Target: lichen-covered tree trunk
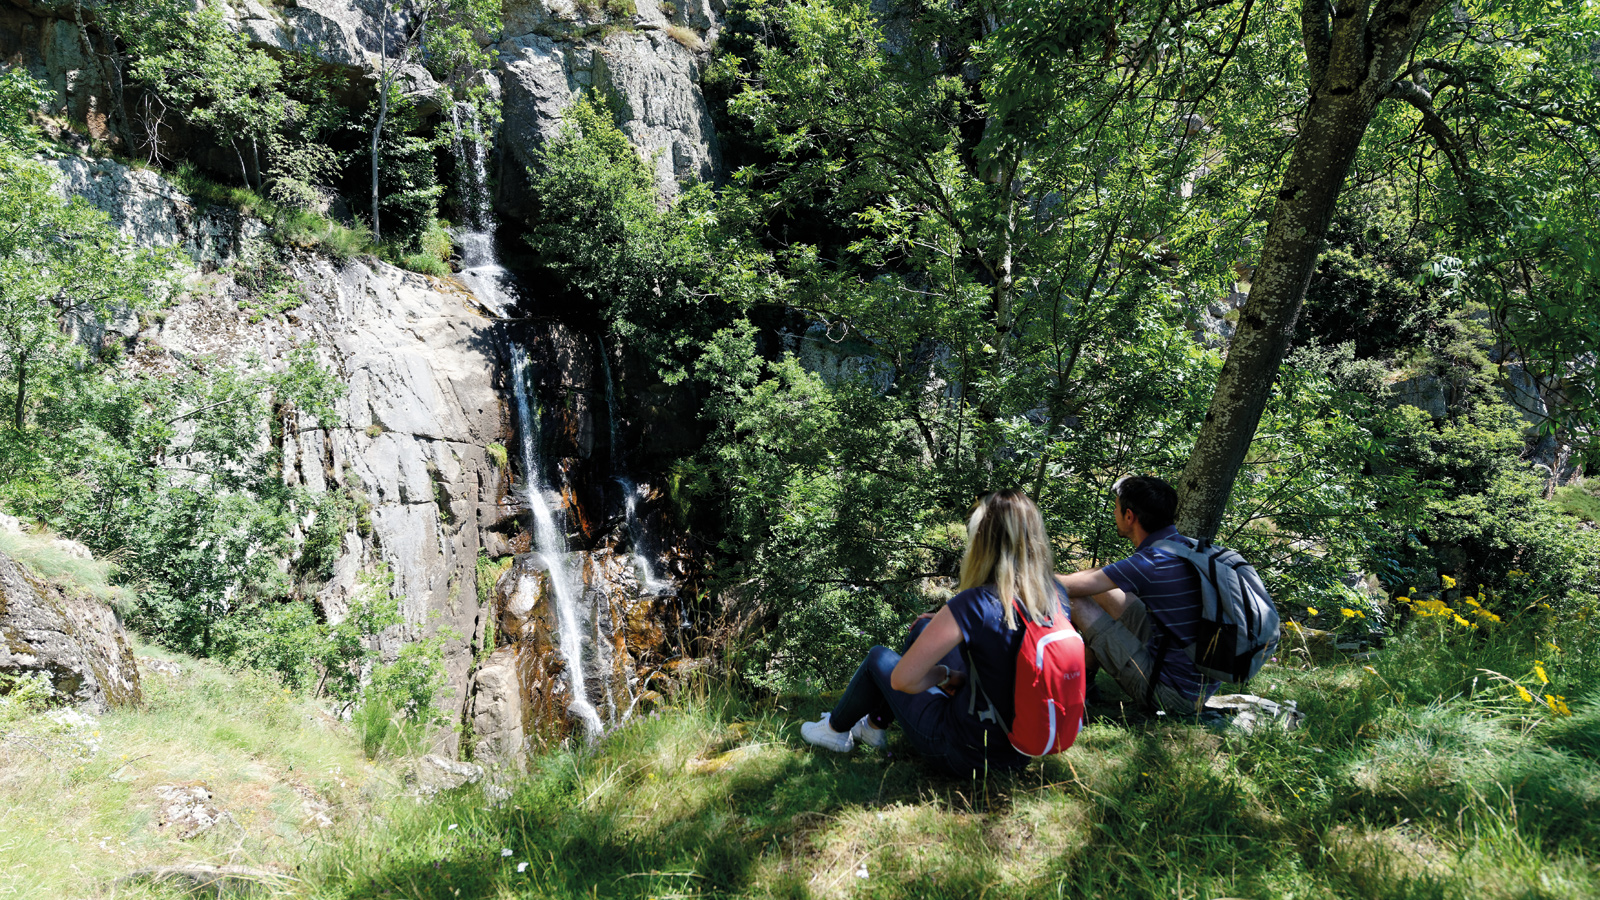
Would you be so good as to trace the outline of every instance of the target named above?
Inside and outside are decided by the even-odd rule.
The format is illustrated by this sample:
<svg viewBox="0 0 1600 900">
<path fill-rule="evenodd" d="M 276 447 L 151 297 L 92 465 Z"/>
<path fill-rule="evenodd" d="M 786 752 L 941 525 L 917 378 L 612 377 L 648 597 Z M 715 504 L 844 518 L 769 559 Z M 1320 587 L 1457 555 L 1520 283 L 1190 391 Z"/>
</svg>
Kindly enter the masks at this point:
<svg viewBox="0 0 1600 900">
<path fill-rule="evenodd" d="M 1293 154 L 1282 179 L 1249 294 L 1192 455 L 1177 487 L 1181 496 L 1178 525 L 1186 535 L 1214 537 L 1284 357 L 1342 187 L 1371 118 L 1444 0 L 1348 0 L 1336 10 L 1325 0 L 1306 0 L 1301 9 L 1311 97 L 1299 126 Z"/>
</svg>

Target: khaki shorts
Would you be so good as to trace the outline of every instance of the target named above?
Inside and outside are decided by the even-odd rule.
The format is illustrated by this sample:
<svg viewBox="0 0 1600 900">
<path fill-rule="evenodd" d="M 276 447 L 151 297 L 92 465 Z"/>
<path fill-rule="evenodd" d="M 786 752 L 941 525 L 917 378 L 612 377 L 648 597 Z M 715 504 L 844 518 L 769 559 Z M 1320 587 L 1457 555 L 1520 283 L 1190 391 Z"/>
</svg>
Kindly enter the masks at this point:
<svg viewBox="0 0 1600 900">
<path fill-rule="evenodd" d="M 1150 650 L 1151 625 L 1147 609 L 1137 596 L 1128 593 L 1126 607 L 1121 618 L 1114 618 L 1088 597 L 1071 597 L 1070 614 L 1071 620 L 1099 664 L 1112 675 L 1124 692 L 1138 704 L 1143 705 L 1149 692 L 1149 677 L 1153 660 Z M 1152 698 L 1159 709 L 1190 714 L 1197 712 L 1201 702 L 1188 700 L 1167 683 L 1158 681 Z"/>
</svg>

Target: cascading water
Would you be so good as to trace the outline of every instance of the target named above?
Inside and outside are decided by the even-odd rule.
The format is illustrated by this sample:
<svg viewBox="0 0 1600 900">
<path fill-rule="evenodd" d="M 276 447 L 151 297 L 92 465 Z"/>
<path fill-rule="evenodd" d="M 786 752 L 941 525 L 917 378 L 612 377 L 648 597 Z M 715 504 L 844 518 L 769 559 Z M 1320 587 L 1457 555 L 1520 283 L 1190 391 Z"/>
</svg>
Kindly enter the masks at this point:
<svg viewBox="0 0 1600 900">
<path fill-rule="evenodd" d="M 466 220 L 465 226 L 454 235 L 462 248 L 462 269 L 459 275 L 480 301 L 495 315 L 502 316 L 515 306 L 517 301 L 514 278 L 499 262 L 495 249 L 495 223 L 487 182 L 487 141 L 481 130 L 476 106 L 469 102 L 459 102 L 451 106 L 452 134 L 458 165 L 458 185 Z"/>
<path fill-rule="evenodd" d="M 612 469 L 614 480 L 623 490 L 626 524 L 633 550 L 633 558 L 643 592 L 649 594 L 665 593 L 674 589 L 672 583 L 657 579 L 651 560 L 654 549 L 644 524 L 638 513 L 638 504 L 648 493 L 648 486 L 636 485 L 626 474 L 626 463 L 617 425 L 618 419 L 613 379 L 608 353 L 602 340 L 598 345 L 604 374 Z"/>
<path fill-rule="evenodd" d="M 582 385 L 568 383 L 574 372 L 562 371 L 560 380 L 542 385 L 543 372 L 555 373 L 529 356 L 544 344 L 520 343 L 508 328 L 507 354 L 517 416 L 524 486 L 531 519 L 531 553 L 517 561 L 517 575 L 501 612 L 508 618 L 514 658 L 527 651 L 541 654 L 517 673 L 518 682 L 537 708 L 559 714 L 559 686 L 542 647 L 552 647 L 564 665 L 566 719 L 592 741 L 610 725 L 625 721 L 642 698 L 655 694 L 635 689 L 642 670 L 661 671 L 671 626 L 688 627 L 680 609 L 676 624 L 666 620 L 675 586 L 657 577 L 651 554 L 656 551 L 638 510 L 648 491 L 626 478 L 610 364 L 603 345 L 599 349 L 604 367 L 611 459 L 583 462 L 587 455 L 574 444 L 576 470 L 550 464 L 542 455 L 540 397 L 557 404 L 549 408 L 564 440 L 582 433 Z M 501 265 L 496 254 L 495 221 L 486 183 L 487 151 L 474 106 L 462 103 L 452 107 L 464 224 L 454 235 L 463 249 L 461 278 L 487 310 L 498 317 L 526 307 L 515 276 Z M 607 547 L 569 552 L 566 528 L 569 515 L 584 529 L 586 507 L 576 504 L 594 482 L 594 463 L 622 486 L 633 560 Z M 558 326 L 530 325 L 529 334 L 547 327 L 556 359 L 584 352 L 584 336 Z M 554 620 L 534 613 L 541 599 L 547 600 Z M 523 633 L 523 622 L 543 621 Z"/>
<path fill-rule="evenodd" d="M 570 695 L 568 713 L 583 723 L 589 737 L 596 738 L 604 732 L 604 724 L 589 699 L 582 650 L 582 634 L 577 600 L 581 587 L 568 566 L 564 530 L 558 527 L 556 513 L 547 498 L 547 490 L 538 461 L 537 414 L 530 399 L 527 354 L 520 345 L 511 344 L 513 386 L 521 430 L 520 438 L 529 505 L 535 524 L 535 551 L 548 573 L 557 611 L 558 645 L 567 667 Z"/>
</svg>

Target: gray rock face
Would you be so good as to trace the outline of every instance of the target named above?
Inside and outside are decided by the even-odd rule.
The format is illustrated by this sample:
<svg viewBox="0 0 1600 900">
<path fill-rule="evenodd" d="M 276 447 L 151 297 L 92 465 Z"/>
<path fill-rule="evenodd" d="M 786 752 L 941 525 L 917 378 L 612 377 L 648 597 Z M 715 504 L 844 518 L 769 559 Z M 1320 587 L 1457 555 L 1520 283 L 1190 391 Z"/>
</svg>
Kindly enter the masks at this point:
<svg viewBox="0 0 1600 900">
<path fill-rule="evenodd" d="M 528 214 L 526 170 L 535 163 L 539 149 L 559 134 L 562 113 L 576 98 L 592 88 L 617 101 L 623 130 L 650 164 L 663 199 L 675 196 L 681 183 L 714 180 L 721 172 L 721 159 L 710 114 L 699 86 L 703 54 L 698 50 L 715 37 L 716 23 L 710 6 L 688 6 L 694 12 L 679 14 L 696 25 L 671 24 L 650 0 L 643 0 L 633 28 L 600 31 L 580 10 L 563 0 L 506 4 L 506 38 L 498 44 L 504 119 L 500 138 L 501 168 L 497 206 L 503 213 L 524 219 Z"/>
<path fill-rule="evenodd" d="M 405 625 L 383 635 L 383 651 L 393 655 L 405 640 L 449 629 L 445 650 L 454 710 L 461 711 L 472 661 L 471 647 L 484 621 L 474 579 L 481 521 L 501 520 L 499 470 L 487 457 L 485 446 L 501 440 L 503 409 L 494 381 L 498 367 L 491 321 L 482 314 L 471 295 L 453 281 L 430 279 L 374 261 L 339 263 L 305 254 L 290 265 L 307 301 L 286 315 L 253 324 L 239 315 L 226 268 L 192 282 L 188 295 L 141 336 L 174 355 L 231 358 L 254 354 L 275 367 L 297 346 L 308 346 L 348 387 L 338 404 L 340 427 L 323 429 L 307 417 L 284 436 L 285 479 L 314 493 L 338 490 L 363 498 L 369 510 L 344 538 L 342 554 L 318 599 L 334 622 L 346 614 L 363 576 L 382 564 L 390 571 Z M 63 160 L 66 187 L 107 210 L 118 225 L 148 246 L 178 246 L 213 266 L 236 260 L 261 225 L 196 215 L 181 194 L 155 176 L 105 162 L 91 164 Z"/>
<path fill-rule="evenodd" d="M 71 703 L 98 714 L 113 706 L 133 705 L 141 701 L 140 684 L 133 653 L 124 628 L 113 610 L 93 598 L 77 596 L 36 578 L 6 556 L 0 554 L 0 671 L 13 675 L 45 673 L 56 691 Z"/>
</svg>

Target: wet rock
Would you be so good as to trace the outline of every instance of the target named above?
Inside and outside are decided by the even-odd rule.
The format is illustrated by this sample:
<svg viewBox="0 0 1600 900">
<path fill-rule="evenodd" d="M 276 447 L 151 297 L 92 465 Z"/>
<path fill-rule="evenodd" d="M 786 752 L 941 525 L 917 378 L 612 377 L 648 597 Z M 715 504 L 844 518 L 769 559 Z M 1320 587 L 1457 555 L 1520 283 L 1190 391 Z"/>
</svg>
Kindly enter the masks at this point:
<svg viewBox="0 0 1600 900">
<path fill-rule="evenodd" d="M 35 577 L 6 556 L 0 554 L 0 672 L 15 675 L 42 673 L 49 677 L 55 691 L 71 703 L 98 714 L 113 706 L 127 706 L 141 702 L 139 678 L 129 639 L 115 611 L 97 599 L 79 595 Z"/>
<path fill-rule="evenodd" d="M 131 887 L 139 885 L 151 885 L 193 896 L 222 898 L 264 896 L 282 884 L 284 879 L 276 873 L 242 866 L 216 866 L 196 863 L 183 865 L 143 868 L 117 879 L 117 887 Z"/>
<path fill-rule="evenodd" d="M 181 840 L 188 840 L 206 832 L 224 822 L 233 822 L 231 815 L 213 802 L 213 796 L 204 784 L 199 782 L 157 785 L 153 790 L 160 804 L 160 819 L 158 827 L 163 833 L 175 836 Z"/>
</svg>

